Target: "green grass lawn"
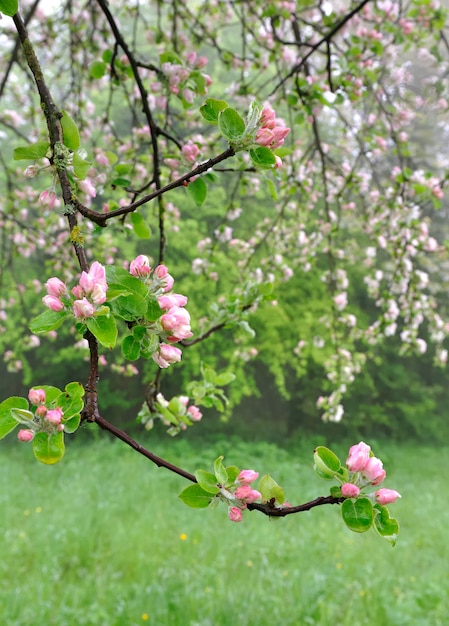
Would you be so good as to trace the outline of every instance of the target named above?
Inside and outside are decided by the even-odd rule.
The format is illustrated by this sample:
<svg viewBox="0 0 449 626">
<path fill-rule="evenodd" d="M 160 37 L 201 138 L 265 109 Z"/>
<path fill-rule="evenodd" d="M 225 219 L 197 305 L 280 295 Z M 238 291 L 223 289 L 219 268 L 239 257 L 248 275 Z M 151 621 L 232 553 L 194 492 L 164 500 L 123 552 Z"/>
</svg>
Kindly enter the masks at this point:
<svg viewBox="0 0 449 626">
<path fill-rule="evenodd" d="M 323 507 L 272 522 L 257 512 L 246 512 L 242 523 L 230 523 L 224 505 L 214 510 L 192 510 L 176 498 L 187 482 L 156 467 L 121 443 L 95 442 L 83 445 L 69 442 L 64 461 L 49 468 L 34 461 L 28 444 L 2 445 L 0 451 L 2 482 L 0 526 L 1 532 L 1 561 L 0 622 L 5 626 L 89 625 L 234 626 L 293 626 L 315 624 L 326 626 L 397 625 L 445 625 L 449 623 L 449 487 L 449 450 L 424 448 L 405 444 L 398 447 L 381 443 L 373 449 L 383 460 L 388 474 L 386 486 L 400 491 L 404 497 L 389 508 L 402 525 L 398 543 L 394 549 L 372 531 L 359 536 L 344 528 L 337 505 Z M 315 476 L 312 470 L 312 450 L 320 441 L 305 442 L 296 453 L 263 443 L 231 445 L 230 441 L 194 445 L 179 440 L 156 444 L 154 451 L 189 469 L 210 469 L 214 458 L 223 452 L 226 463 L 270 473 L 283 486 L 292 505 L 328 493 L 329 484 Z M 344 459 L 348 448 L 339 444 L 334 450 Z"/>
</svg>

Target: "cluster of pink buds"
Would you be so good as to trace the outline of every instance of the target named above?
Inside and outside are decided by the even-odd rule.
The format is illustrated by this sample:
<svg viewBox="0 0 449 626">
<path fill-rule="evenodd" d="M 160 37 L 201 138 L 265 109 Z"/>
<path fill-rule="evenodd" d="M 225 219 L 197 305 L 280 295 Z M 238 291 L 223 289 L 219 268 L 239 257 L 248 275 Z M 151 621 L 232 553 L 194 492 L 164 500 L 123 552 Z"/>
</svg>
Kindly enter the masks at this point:
<svg viewBox="0 0 449 626">
<path fill-rule="evenodd" d="M 49 208 L 51 210 L 55 208 L 55 206 L 59 206 L 60 202 L 54 190 L 52 189 L 45 189 L 40 195 L 38 201 L 41 206 L 45 208 Z M 26 175 L 30 178 L 30 173 Z M 30 172 L 32 170 L 27 170 Z"/>
<path fill-rule="evenodd" d="M 76 318 L 80 319 L 84 319 L 92 317 L 100 306 L 106 301 L 107 285 L 104 267 L 99 262 L 94 262 L 88 272 L 83 271 L 78 284 L 72 289 L 70 294 L 65 283 L 56 277 L 50 278 L 46 283 L 47 295 L 43 297 L 42 301 L 49 308 L 54 311 L 61 311 L 69 307 L 73 307 L 73 313 Z"/>
<path fill-rule="evenodd" d="M 145 281 L 150 291 L 156 298 L 160 307 L 164 312 L 152 330 L 159 334 L 161 341 L 157 350 L 153 355 L 153 360 L 163 369 L 181 360 L 181 350 L 172 344 L 192 336 L 189 312 L 184 308 L 189 298 L 181 294 L 169 293 L 174 285 L 174 280 L 165 265 L 159 265 L 152 270 L 148 256 L 140 255 L 131 262 L 129 270 L 132 275 Z"/>
<path fill-rule="evenodd" d="M 252 503 L 262 498 L 261 493 L 251 487 L 251 484 L 258 478 L 259 474 L 253 470 L 242 470 L 237 477 L 234 485 L 235 489 L 232 493 L 234 500 L 238 500 L 238 504 L 231 500 L 232 505 L 228 507 L 228 513 L 230 521 L 239 522 L 242 520 L 242 511 L 247 508 L 247 504 Z"/>
<path fill-rule="evenodd" d="M 44 431 L 50 434 L 64 430 L 64 426 L 62 420 L 64 413 L 60 407 L 49 409 L 46 405 L 46 396 L 45 389 L 29 389 L 28 398 L 31 404 L 35 407 L 33 419 L 27 422 L 31 427 L 19 430 L 18 435 L 19 441 L 32 441 L 36 432 Z"/>
<path fill-rule="evenodd" d="M 194 163 L 197 159 L 200 154 L 200 150 L 196 143 L 191 142 L 193 141 L 189 141 L 183 145 L 181 150 L 184 158 L 189 162 Z"/>
<path fill-rule="evenodd" d="M 371 486 L 378 486 L 384 481 L 386 474 L 381 460 L 372 455 L 370 446 L 361 441 L 350 448 L 348 457 L 346 463 L 350 473 L 350 480 L 342 485 L 341 490 L 343 496 L 349 498 L 357 497 L 360 493 L 361 489 Z M 375 501 L 381 505 L 391 504 L 401 497 L 398 491 L 382 488 L 375 491 L 374 496 Z"/>
<path fill-rule="evenodd" d="M 284 141 L 290 130 L 282 121 L 276 118 L 275 111 L 268 105 L 263 108 L 259 121 L 260 127 L 256 134 L 255 141 L 257 144 L 274 149 L 278 148 L 283 145 Z"/>
</svg>

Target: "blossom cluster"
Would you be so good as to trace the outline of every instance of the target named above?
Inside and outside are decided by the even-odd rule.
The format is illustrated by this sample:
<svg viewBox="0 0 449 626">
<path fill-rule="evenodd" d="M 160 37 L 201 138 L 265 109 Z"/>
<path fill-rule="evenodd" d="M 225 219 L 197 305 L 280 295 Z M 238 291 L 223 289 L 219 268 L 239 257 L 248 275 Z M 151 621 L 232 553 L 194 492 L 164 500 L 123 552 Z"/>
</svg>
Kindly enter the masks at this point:
<svg viewBox="0 0 449 626">
<path fill-rule="evenodd" d="M 144 426 L 147 431 L 153 428 L 155 418 L 160 418 L 164 426 L 168 427 L 167 434 L 174 436 L 185 430 L 194 423 L 200 421 L 203 416 L 199 407 L 194 404 L 189 404 L 190 398 L 184 395 L 176 396 L 168 400 L 159 392 L 156 396 L 156 400 L 153 407 L 150 411 L 146 403 L 139 413 L 138 419 Z"/>
<path fill-rule="evenodd" d="M 341 490 L 343 496 L 347 498 L 357 498 L 365 487 L 379 486 L 384 480 L 387 474 L 383 468 L 382 461 L 373 455 L 370 446 L 362 441 L 350 448 L 346 464 L 349 471 L 349 480 L 342 485 Z M 394 502 L 402 496 L 395 490 L 385 488 L 381 488 L 375 491 L 374 496 L 375 501 L 381 505 L 386 505 Z"/>
<path fill-rule="evenodd" d="M 251 484 L 258 478 L 259 473 L 253 470 L 242 470 L 238 475 L 233 486 L 229 489 L 221 488 L 221 493 L 225 498 L 227 502 L 229 519 L 234 522 L 240 522 L 242 519 L 242 512 L 246 509 L 248 504 L 263 498 L 260 492 L 252 488 Z"/>
<path fill-rule="evenodd" d="M 53 311 L 58 312 L 71 307 L 75 318 L 80 319 L 86 319 L 94 316 L 99 307 L 105 303 L 108 286 L 106 280 L 105 269 L 100 263 L 94 262 L 91 266 L 88 272 L 83 271 L 77 285 L 73 287 L 70 294 L 65 283 L 56 277 L 50 278 L 46 283 L 47 294 L 42 299 L 43 303 Z"/>
<path fill-rule="evenodd" d="M 190 325 L 190 316 L 185 307 L 189 298 L 181 294 L 170 293 L 174 283 L 174 279 L 169 273 L 166 265 L 159 265 L 152 270 L 149 258 L 145 255 L 139 255 L 131 262 L 129 270 L 131 275 L 143 280 L 148 287 L 149 293 L 156 297 L 159 306 L 164 312 L 155 323 L 148 328 L 151 332 L 158 334 L 161 340 L 157 349 L 152 356 L 153 360 L 162 368 L 166 368 L 170 365 L 181 360 L 181 350 L 172 344 L 192 336 Z"/>
<path fill-rule="evenodd" d="M 255 142 L 260 145 L 274 149 L 281 147 L 290 131 L 290 128 L 286 127 L 282 120 L 276 118 L 276 114 L 270 105 L 266 105 L 263 109 L 259 121 L 260 126 L 255 137 Z"/>
<path fill-rule="evenodd" d="M 25 442 L 31 441 L 37 432 L 45 432 L 51 434 L 65 430 L 62 421 L 64 414 L 61 408 L 57 407 L 49 409 L 46 405 L 46 393 L 44 389 L 39 388 L 35 389 L 29 389 L 28 398 L 31 404 L 35 407 L 34 414 L 30 412 L 30 416 L 22 420 L 29 428 L 19 430 L 17 435 L 19 440 Z"/>
</svg>

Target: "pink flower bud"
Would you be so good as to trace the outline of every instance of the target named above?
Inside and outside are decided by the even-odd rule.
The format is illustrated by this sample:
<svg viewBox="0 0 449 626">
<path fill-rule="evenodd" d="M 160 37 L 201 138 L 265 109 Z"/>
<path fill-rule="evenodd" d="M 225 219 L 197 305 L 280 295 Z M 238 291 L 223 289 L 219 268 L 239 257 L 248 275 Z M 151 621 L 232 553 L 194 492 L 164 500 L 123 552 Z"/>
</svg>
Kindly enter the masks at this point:
<svg viewBox="0 0 449 626">
<path fill-rule="evenodd" d="M 267 128 L 261 128 L 256 132 L 255 142 L 259 144 L 260 145 L 267 147 L 270 145 L 273 140 L 273 134 L 271 130 Z"/>
<path fill-rule="evenodd" d="M 164 295 L 158 298 L 158 303 L 161 309 L 169 309 L 175 306 L 182 307 L 186 305 L 189 299 L 185 296 L 180 294 L 171 294 L 169 295 Z"/>
<path fill-rule="evenodd" d="M 253 490 L 250 485 L 243 485 L 239 487 L 234 491 L 235 497 L 247 503 L 251 503 L 258 499 L 261 499 L 261 494 L 257 490 Z"/>
<path fill-rule="evenodd" d="M 34 405 L 37 406 L 41 404 L 44 404 L 46 399 L 46 395 L 44 389 L 30 389 L 28 396 L 29 401 Z"/>
<path fill-rule="evenodd" d="M 238 474 L 237 479 L 238 482 L 243 485 L 247 485 L 253 482 L 258 478 L 259 474 L 259 473 L 253 470 L 243 470 Z"/>
<path fill-rule="evenodd" d="M 383 469 L 383 464 L 381 460 L 375 457 L 370 457 L 362 470 L 362 476 L 369 482 L 373 485 L 379 484 L 385 479 L 386 473 Z"/>
<path fill-rule="evenodd" d="M 148 257 L 144 255 L 139 255 L 132 261 L 131 261 L 129 270 L 132 275 L 141 278 L 145 277 L 149 275 L 151 271 L 150 263 Z"/>
<path fill-rule="evenodd" d="M 199 155 L 200 151 L 197 145 L 191 142 L 188 142 L 190 143 L 184 145 L 181 150 L 182 153 L 185 159 L 191 162 L 194 162 Z"/>
<path fill-rule="evenodd" d="M 386 505 L 392 503 L 394 503 L 397 499 L 401 497 L 401 496 L 397 491 L 385 488 L 382 488 L 375 492 L 375 497 L 378 504 L 382 505 Z"/>
<path fill-rule="evenodd" d="M 63 413 L 62 409 L 58 407 L 54 409 L 48 410 L 45 416 L 45 419 L 49 422 L 55 425 L 59 425 L 61 422 L 61 418 L 62 420 Z"/>
<path fill-rule="evenodd" d="M 202 414 L 199 408 L 194 405 L 192 405 L 187 409 L 187 413 L 190 419 L 195 422 L 196 421 L 200 421 L 202 417 Z"/>
<path fill-rule="evenodd" d="M 53 311 L 57 312 L 62 310 L 64 309 L 64 305 L 58 297 L 50 295 L 47 295 L 42 298 L 42 303 Z"/>
<path fill-rule="evenodd" d="M 38 201 L 41 206 L 48 207 L 49 209 L 53 209 L 57 200 L 55 192 L 52 191 L 47 189 L 42 192 L 39 197 Z"/>
<path fill-rule="evenodd" d="M 346 464 L 348 468 L 351 472 L 357 472 L 362 470 L 365 466 L 368 461 L 371 449 L 369 445 L 365 444 L 364 442 L 360 442 L 360 443 L 352 446 L 349 450 L 349 454 L 347 459 Z"/>
<path fill-rule="evenodd" d="M 231 507 L 228 512 L 229 518 L 231 521 L 236 522 L 240 522 L 242 519 L 242 510 L 237 507 Z"/>
<path fill-rule="evenodd" d="M 182 354 L 181 350 L 177 347 L 162 343 L 159 347 L 159 350 L 153 354 L 153 360 L 162 368 L 168 368 L 170 365 L 180 361 Z"/>
<path fill-rule="evenodd" d="M 45 284 L 48 295 L 58 297 L 63 296 L 69 294 L 65 283 L 56 277 L 52 277 Z"/>
<path fill-rule="evenodd" d="M 34 178 L 38 172 L 38 169 L 36 165 L 29 165 L 24 171 L 24 176 L 28 178 Z"/>
<path fill-rule="evenodd" d="M 79 180 L 78 183 L 79 188 L 87 195 L 93 198 L 96 197 L 96 190 L 92 183 L 89 179 L 85 179 L 83 180 Z"/>
<path fill-rule="evenodd" d="M 75 300 L 73 304 L 73 310 L 75 318 L 88 318 L 93 316 L 95 312 L 95 308 L 85 297 L 81 300 Z"/>
<path fill-rule="evenodd" d="M 17 436 L 19 441 L 23 442 L 27 442 L 31 441 L 34 437 L 34 432 L 31 430 L 25 429 L 21 429 L 20 431 L 19 429 Z"/>
<path fill-rule="evenodd" d="M 273 129 L 276 126 L 275 113 L 271 106 L 268 105 L 263 108 L 260 119 L 260 123 L 263 128 Z"/>
<path fill-rule="evenodd" d="M 290 128 L 283 126 L 277 126 L 272 129 L 273 136 L 273 140 L 270 147 L 274 149 L 278 148 L 283 144 L 286 137 L 290 133 Z"/>
<path fill-rule="evenodd" d="M 82 287 L 79 285 L 74 286 L 71 291 L 73 295 L 74 295 L 76 299 L 82 299 L 84 295 L 84 291 Z"/>
<path fill-rule="evenodd" d="M 44 417 L 46 414 L 48 410 L 44 405 L 41 405 L 37 407 L 36 412 L 35 412 L 38 417 Z"/>
<path fill-rule="evenodd" d="M 353 498 L 358 496 L 360 492 L 360 488 L 356 485 L 351 483 L 344 483 L 341 488 L 342 496 L 345 497 L 349 498 Z"/>
<path fill-rule="evenodd" d="M 91 294 L 96 285 L 102 285 L 107 291 L 107 285 L 104 267 L 98 262 L 94 262 L 91 267 L 87 273 L 83 271 L 80 278 L 79 282 L 79 286 L 83 289 L 86 294 Z"/>
<path fill-rule="evenodd" d="M 196 63 L 196 68 L 199 69 L 203 68 L 204 67 L 208 64 L 208 58 L 204 56 L 201 56 L 197 58 Z"/>
<path fill-rule="evenodd" d="M 96 284 L 93 289 L 91 293 L 91 298 L 94 304 L 99 305 L 103 304 L 106 300 L 107 299 L 106 292 L 107 291 L 105 287 L 104 286 L 100 284 Z"/>
<path fill-rule="evenodd" d="M 175 306 L 167 310 L 169 311 L 160 317 L 160 322 L 164 330 L 170 332 L 170 339 L 178 340 L 188 338 L 193 334 L 190 329 L 190 316 L 187 310 L 180 307 Z"/>
<path fill-rule="evenodd" d="M 155 268 L 154 272 L 154 276 L 159 279 L 164 286 L 163 290 L 165 293 L 171 290 L 174 284 L 174 280 L 172 276 L 168 272 L 168 268 L 164 265 L 160 265 Z"/>
</svg>

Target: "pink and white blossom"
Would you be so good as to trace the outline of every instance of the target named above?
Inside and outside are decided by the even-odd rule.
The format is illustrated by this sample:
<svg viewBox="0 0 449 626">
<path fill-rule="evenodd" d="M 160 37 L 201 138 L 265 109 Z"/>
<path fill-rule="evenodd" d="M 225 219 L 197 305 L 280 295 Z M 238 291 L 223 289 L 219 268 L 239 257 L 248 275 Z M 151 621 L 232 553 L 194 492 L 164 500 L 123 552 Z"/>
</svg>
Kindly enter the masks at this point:
<svg viewBox="0 0 449 626">
<path fill-rule="evenodd" d="M 132 275 L 139 278 L 143 278 L 148 276 L 150 274 L 151 270 L 149 258 L 145 255 L 139 255 L 132 261 L 131 261 L 129 270 Z"/>
<path fill-rule="evenodd" d="M 40 389 L 30 389 L 28 394 L 28 398 L 31 403 L 32 404 L 36 406 L 41 405 L 39 404 L 44 404 L 46 400 L 46 394 L 44 389 L 38 388 Z"/>
<path fill-rule="evenodd" d="M 341 488 L 342 495 L 343 497 L 352 498 L 357 497 L 360 493 L 360 489 L 357 485 L 350 483 L 344 483 Z"/>
<path fill-rule="evenodd" d="M 234 522 L 238 522 L 242 521 L 242 512 L 240 508 L 236 507 L 230 507 L 228 511 L 229 519 Z"/>
<path fill-rule="evenodd" d="M 237 477 L 236 481 L 240 483 L 242 485 L 248 485 L 255 481 L 258 477 L 259 473 L 255 471 L 250 469 L 251 470 L 241 470 Z"/>
<path fill-rule="evenodd" d="M 168 368 L 172 364 L 179 362 L 181 359 L 182 353 L 180 349 L 174 346 L 162 343 L 157 351 L 153 354 L 152 358 L 157 364 L 161 368 Z"/>
<path fill-rule="evenodd" d="M 82 300 L 75 300 L 73 304 L 73 311 L 76 318 L 88 318 L 93 317 L 95 312 L 95 308 L 92 303 L 89 302 L 85 296 Z"/>
<path fill-rule="evenodd" d="M 402 496 L 397 491 L 390 489 L 385 488 L 381 488 L 375 492 L 375 498 L 377 503 L 381 505 L 385 505 L 393 503 Z"/>
<path fill-rule="evenodd" d="M 31 441 L 34 437 L 34 433 L 32 430 L 28 429 L 20 429 L 17 434 L 18 440 L 22 442 L 27 442 Z"/>
<path fill-rule="evenodd" d="M 349 449 L 349 454 L 347 459 L 346 464 L 348 468 L 351 472 L 356 472 L 360 471 L 364 469 L 370 457 L 371 450 L 370 446 L 366 444 L 363 441 L 353 446 Z"/>
</svg>

